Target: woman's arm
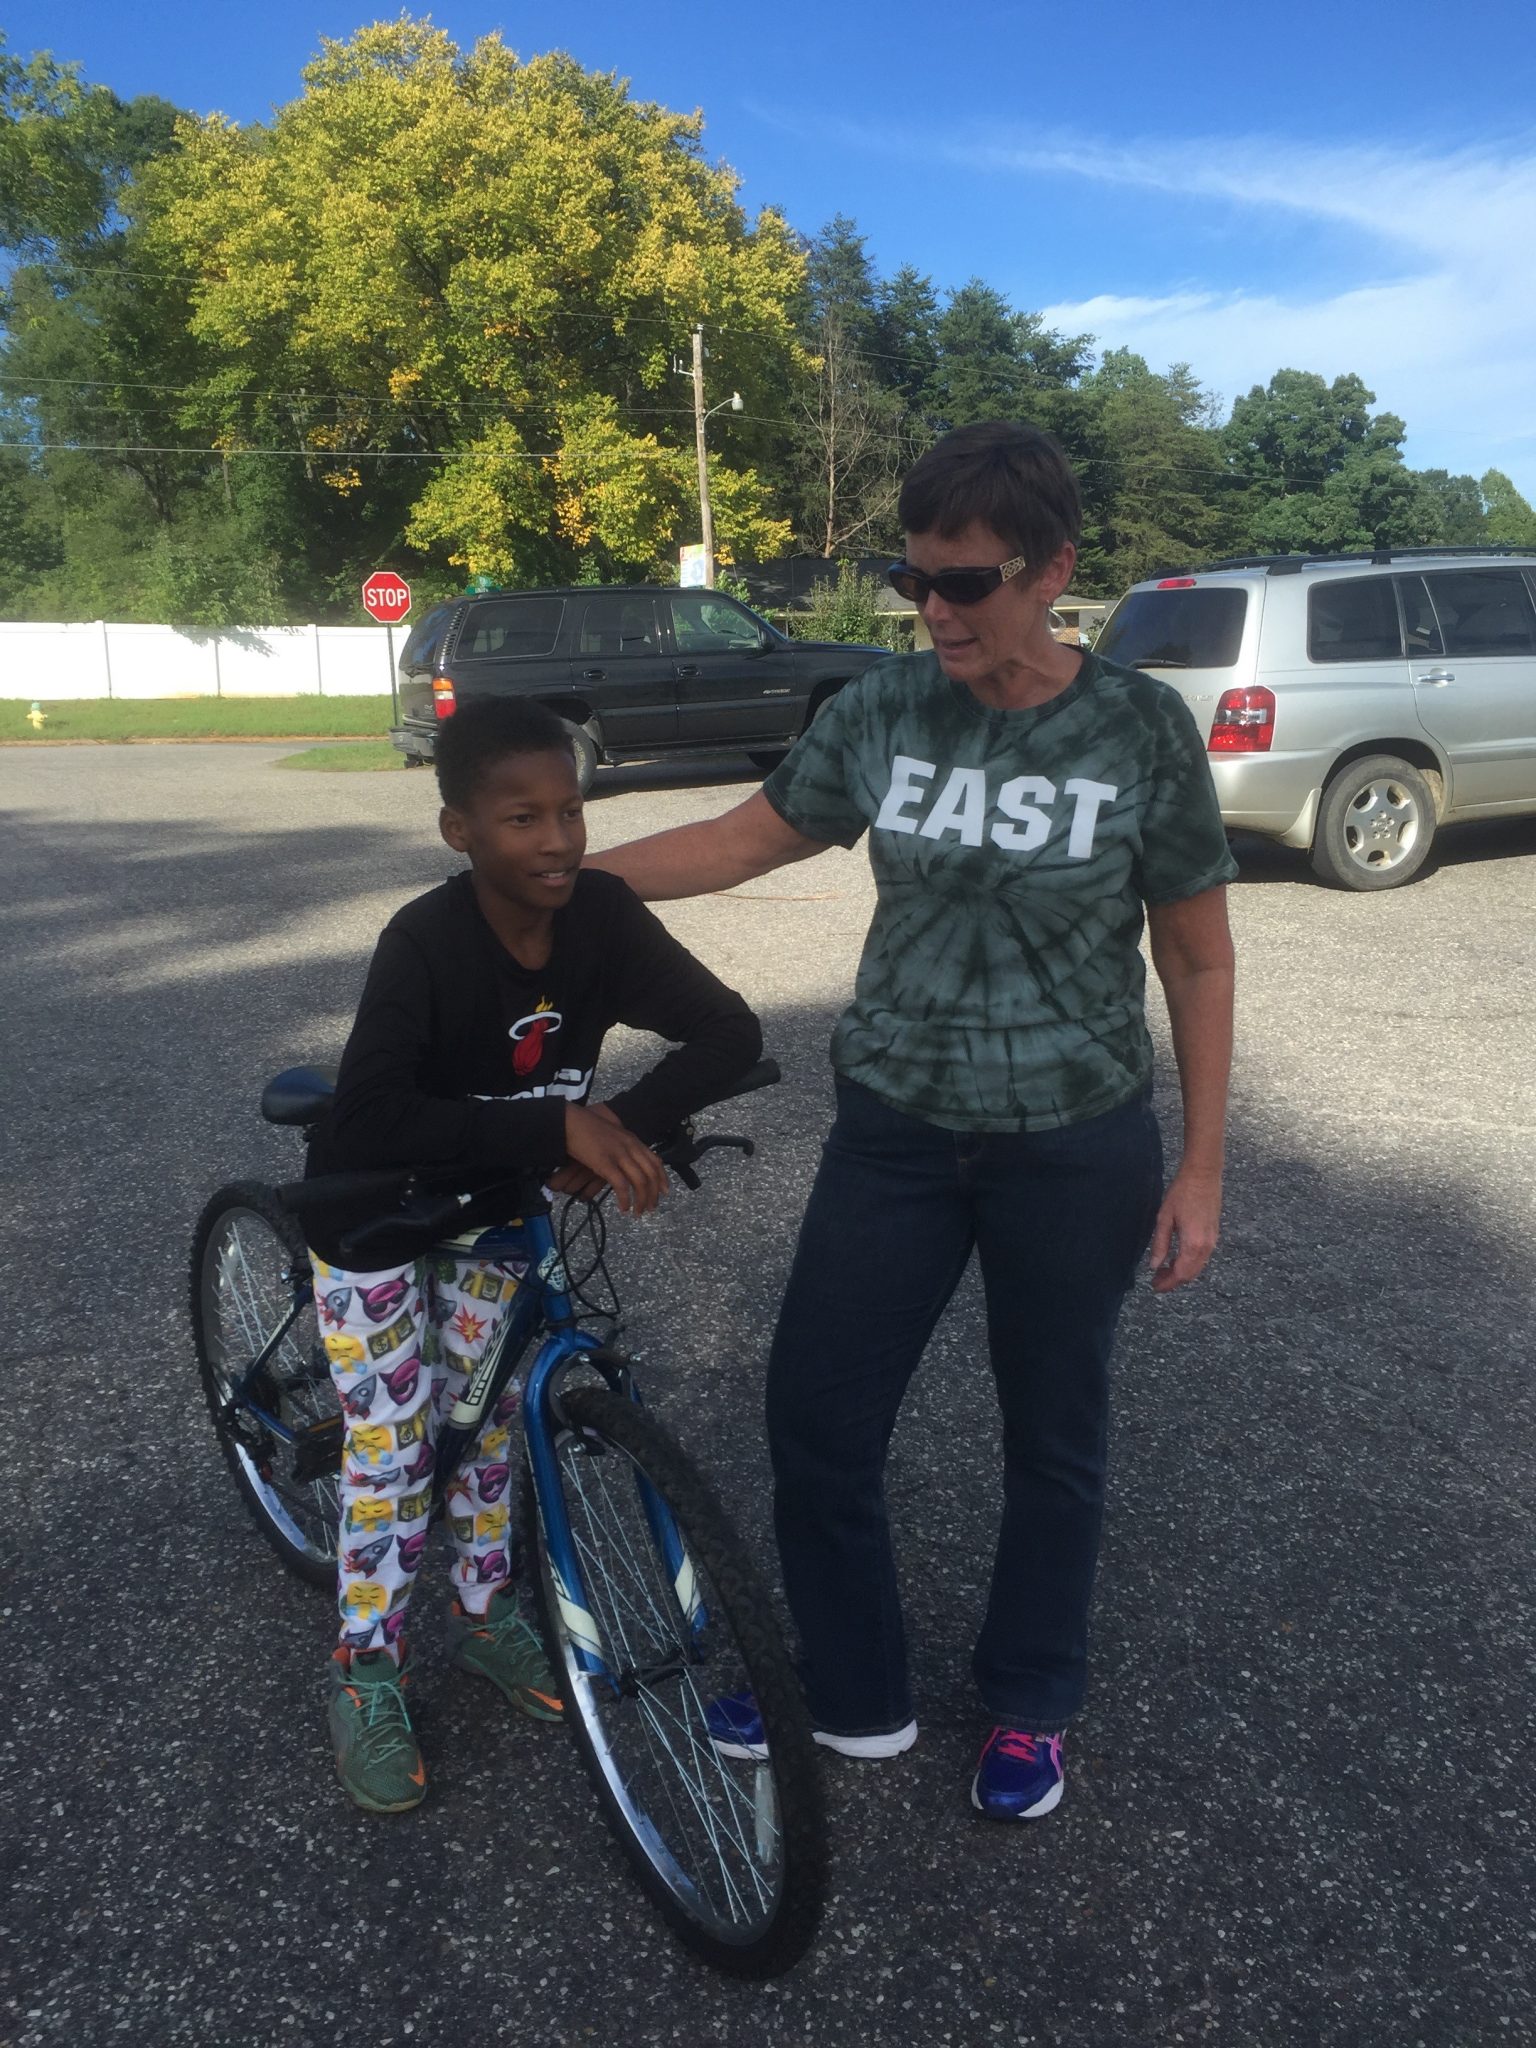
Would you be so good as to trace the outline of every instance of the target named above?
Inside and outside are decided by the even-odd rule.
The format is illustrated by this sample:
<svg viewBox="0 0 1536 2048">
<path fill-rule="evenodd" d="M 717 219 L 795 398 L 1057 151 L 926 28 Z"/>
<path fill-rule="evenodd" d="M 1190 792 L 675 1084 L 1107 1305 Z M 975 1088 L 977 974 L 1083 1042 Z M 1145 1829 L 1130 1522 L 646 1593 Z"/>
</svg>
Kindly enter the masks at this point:
<svg viewBox="0 0 1536 2048">
<path fill-rule="evenodd" d="M 668 900 L 725 890 L 784 865 L 824 852 L 828 843 L 809 838 L 783 819 L 760 791 L 718 818 L 677 827 L 586 858 L 585 865 L 619 875 L 644 901 Z"/>
<path fill-rule="evenodd" d="M 1150 1250 L 1154 1290 L 1165 1293 L 1195 1280 L 1207 1264 L 1217 1242 L 1221 1211 L 1226 1109 L 1233 1034 L 1234 958 L 1223 885 L 1173 903 L 1147 907 L 1152 960 L 1166 997 L 1183 1102 L 1184 1136 L 1182 1160 L 1159 1211 Z"/>
</svg>

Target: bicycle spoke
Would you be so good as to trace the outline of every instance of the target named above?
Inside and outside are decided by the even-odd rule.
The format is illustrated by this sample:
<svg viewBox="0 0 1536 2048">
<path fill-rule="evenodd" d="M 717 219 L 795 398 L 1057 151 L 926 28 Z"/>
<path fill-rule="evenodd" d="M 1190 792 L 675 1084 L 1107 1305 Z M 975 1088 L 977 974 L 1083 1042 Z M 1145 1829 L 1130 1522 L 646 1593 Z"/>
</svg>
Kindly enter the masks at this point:
<svg viewBox="0 0 1536 2048">
<path fill-rule="evenodd" d="M 639 1579 L 651 1612 L 663 1634 L 670 1639 L 671 1633 L 656 1602 L 645 1583 L 645 1574 L 638 1562 L 626 1531 L 615 1514 L 608 1526 L 610 1533 L 617 1533 L 622 1539 L 625 1556 L 633 1575 Z M 712 1742 L 694 1745 L 699 1754 L 707 1754 L 719 1773 L 724 1784 L 739 1800 L 741 1796 Z M 593 1547 L 581 1546 L 590 1566 L 603 1572 L 605 1581 L 611 1591 L 618 1595 L 619 1590 Z M 660 1578 L 664 1568 L 647 1526 L 647 1540 L 642 1549 L 652 1571 Z M 680 1679 L 690 1692 L 701 1723 L 704 1715 L 704 1704 L 690 1673 L 685 1670 Z M 675 1588 L 662 1578 L 662 1597 L 670 1606 L 675 1602 Z M 686 1647 L 672 1640 L 671 1645 L 681 1656 L 687 1657 Z M 612 1498 L 607 1489 L 605 1479 L 599 1478 L 607 1501 L 612 1508 Z M 633 1668 L 634 1660 L 626 1642 L 624 1648 Z M 636 1614 L 633 1602 L 625 1600 L 630 1612 Z M 583 1504 L 590 1516 L 590 1506 L 583 1495 Z M 679 1720 L 679 1728 L 687 1725 Z"/>
<path fill-rule="evenodd" d="M 711 1909 L 731 1925 L 749 1925 L 771 1905 L 780 1839 L 775 1820 L 764 1823 L 760 1802 L 749 1796 L 708 1735 L 705 1700 L 692 1669 L 689 1628 L 639 1494 L 639 1471 L 626 1459 L 594 1455 L 574 1437 L 566 1462 L 572 1534 L 590 1602 L 616 1679 L 635 1685 L 633 1698 L 611 1699 L 592 1688 L 594 1703 L 613 1741 L 628 1727 L 669 1820 L 672 1855 L 692 1860 L 686 1875 L 711 1901 Z M 665 1693 L 642 1674 L 652 1665 L 676 1662 L 675 1692 Z M 610 1474 L 621 1468 L 626 1484 L 610 1485 Z"/>
<path fill-rule="evenodd" d="M 329 1372 L 317 1370 L 318 1347 L 303 1334 L 314 1331 L 306 1313 L 298 1318 L 297 1256 L 259 1214 L 236 1209 L 227 1214 L 213 1242 L 206 1272 L 209 1356 L 223 1400 L 227 1402 L 279 1328 L 288 1325 L 264 1371 L 254 1402 L 286 1427 L 300 1432 L 331 1419 L 335 1412 Z M 264 1508 L 317 1563 L 334 1558 L 341 1513 L 340 1477 L 334 1473 L 299 1482 L 292 1477 L 293 1447 L 241 1402 L 237 1427 L 247 1478 Z"/>
</svg>

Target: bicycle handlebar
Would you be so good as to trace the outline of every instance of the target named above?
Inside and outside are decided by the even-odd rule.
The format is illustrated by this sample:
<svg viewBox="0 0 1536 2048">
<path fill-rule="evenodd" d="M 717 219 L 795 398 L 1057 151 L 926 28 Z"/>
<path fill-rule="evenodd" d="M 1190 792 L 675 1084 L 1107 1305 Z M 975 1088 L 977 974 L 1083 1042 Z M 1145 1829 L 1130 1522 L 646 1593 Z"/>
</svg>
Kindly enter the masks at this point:
<svg viewBox="0 0 1536 2048">
<path fill-rule="evenodd" d="M 393 1264 L 402 1238 L 420 1239 L 422 1248 L 452 1235 L 465 1208 L 505 1195 L 508 1213 L 526 1212 L 532 1202 L 544 1199 L 529 1175 L 521 1174 L 492 1180 L 466 1192 L 444 1194 L 414 1189 L 411 1176 L 396 1170 L 332 1174 L 277 1187 L 278 1197 L 303 1221 L 304 1214 L 341 1201 L 393 1200 L 396 1206 L 341 1234 L 340 1249 L 364 1271 L 370 1254 Z M 711 1149 L 732 1149 L 751 1157 L 756 1147 L 750 1138 L 722 1134 L 698 1138 L 689 1118 L 673 1133 L 655 1143 L 656 1154 L 687 1188 L 696 1192 L 703 1184 L 693 1167 Z M 776 1084 L 783 1077 L 777 1062 L 767 1058 L 750 1069 L 728 1091 L 702 1106 L 707 1109 Z"/>
</svg>

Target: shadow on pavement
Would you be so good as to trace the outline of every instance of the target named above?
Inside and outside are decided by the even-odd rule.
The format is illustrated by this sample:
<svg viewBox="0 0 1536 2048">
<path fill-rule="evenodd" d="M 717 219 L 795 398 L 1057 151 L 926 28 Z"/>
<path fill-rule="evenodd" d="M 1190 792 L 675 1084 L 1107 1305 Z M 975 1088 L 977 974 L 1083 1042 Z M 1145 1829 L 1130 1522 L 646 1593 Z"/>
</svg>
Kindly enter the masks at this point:
<svg viewBox="0 0 1536 2048">
<path fill-rule="evenodd" d="M 1356 1164 L 1310 1128 L 1283 1144 L 1238 1105 L 1225 1251 L 1205 1285 L 1169 1303 L 1139 1289 L 1126 1312 L 1091 1704 L 1072 1734 L 1069 1799 L 1054 1822 L 1019 1834 L 974 1822 L 964 1794 L 982 1728 L 966 1671 L 995 1529 L 996 1427 L 973 1276 L 944 1320 L 899 1428 L 890 1471 L 924 1741 L 895 1767 L 830 1766 L 838 1892 L 821 1948 L 795 1977 L 766 1989 L 713 1980 L 678 1955 L 623 1878 L 563 1738 L 513 1723 L 443 1671 L 441 1571 L 421 1598 L 419 1710 L 434 1794 L 416 1817 L 383 1827 L 344 1808 L 332 1784 L 321 1709 L 328 1607 L 282 1575 L 247 1526 L 197 1406 L 183 1298 L 193 1216 L 219 1180 L 292 1171 L 293 1142 L 258 1125 L 254 1100 L 269 1070 L 339 1051 L 368 949 L 330 936 L 348 905 L 431 885 L 422 850 L 395 831 L 92 827 L 27 819 L 35 898 L 5 907 L 14 1245 L 7 1445 L 12 2007 L 16 2048 L 99 2037 L 110 2021 L 135 2041 L 334 2042 L 339 2011 L 372 2036 L 546 2037 L 840 2043 L 1005 2039 L 1045 2043 L 1444 2044 L 1519 2037 L 1531 1865 L 1528 1776 L 1531 1247 L 1491 1238 L 1468 1189 L 1398 1179 L 1389 1202 L 1362 1201 Z M 716 1115 L 761 1143 L 645 1226 L 614 1228 L 613 1261 L 656 1405 L 703 1458 L 754 1543 L 767 1555 L 766 1464 L 758 1426 L 763 1356 L 828 1107 L 826 1005 L 765 1013 L 787 1085 Z"/>
</svg>

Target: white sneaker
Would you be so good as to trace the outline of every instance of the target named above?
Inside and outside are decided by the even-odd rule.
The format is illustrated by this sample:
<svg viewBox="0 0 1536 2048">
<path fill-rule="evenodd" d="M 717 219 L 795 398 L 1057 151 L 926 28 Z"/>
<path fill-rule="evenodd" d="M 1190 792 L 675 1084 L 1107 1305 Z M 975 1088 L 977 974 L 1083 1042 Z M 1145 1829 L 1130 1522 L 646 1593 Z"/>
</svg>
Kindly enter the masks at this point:
<svg viewBox="0 0 1536 2048">
<path fill-rule="evenodd" d="M 865 1736 L 850 1736 L 821 1731 L 813 1731 L 814 1741 L 845 1757 L 863 1760 L 880 1760 L 890 1758 L 911 1748 L 917 1739 L 918 1727 L 914 1718 L 902 1727 L 891 1732 Z"/>
<path fill-rule="evenodd" d="M 767 1757 L 768 1751 L 763 1725 L 751 1692 L 745 1691 L 734 1695 L 722 1696 L 710 1702 L 705 1713 L 714 1746 L 722 1756 L 761 1761 Z M 861 1760 L 888 1759 L 912 1747 L 917 1737 L 916 1719 L 893 1731 L 861 1736 L 812 1731 L 815 1742 L 845 1757 Z"/>
</svg>

